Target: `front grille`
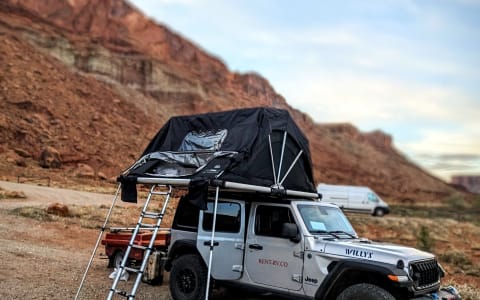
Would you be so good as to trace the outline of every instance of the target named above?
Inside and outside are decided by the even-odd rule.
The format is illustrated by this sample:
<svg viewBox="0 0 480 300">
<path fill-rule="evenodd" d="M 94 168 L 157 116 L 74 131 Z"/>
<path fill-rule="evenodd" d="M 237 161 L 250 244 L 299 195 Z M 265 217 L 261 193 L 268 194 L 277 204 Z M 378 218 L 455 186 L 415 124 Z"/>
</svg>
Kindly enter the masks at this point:
<svg viewBox="0 0 480 300">
<path fill-rule="evenodd" d="M 427 288 L 438 283 L 440 279 L 440 270 L 437 262 L 434 258 L 430 260 L 415 262 L 410 265 L 410 275 L 414 282 L 415 287 L 417 290 Z"/>
</svg>

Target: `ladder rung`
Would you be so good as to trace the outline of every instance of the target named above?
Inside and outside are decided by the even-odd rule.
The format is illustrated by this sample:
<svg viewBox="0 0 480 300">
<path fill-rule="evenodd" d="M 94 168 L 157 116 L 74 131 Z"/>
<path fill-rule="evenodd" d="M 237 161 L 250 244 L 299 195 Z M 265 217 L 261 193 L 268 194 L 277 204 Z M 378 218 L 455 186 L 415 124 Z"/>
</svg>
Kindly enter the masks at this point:
<svg viewBox="0 0 480 300">
<path fill-rule="evenodd" d="M 153 212 L 149 212 L 145 211 L 144 213 L 143 211 L 143 217 L 149 218 L 156 219 L 163 217 L 163 214 L 161 213 Z"/>
<path fill-rule="evenodd" d="M 139 269 L 132 268 L 128 267 L 124 267 L 125 270 L 130 272 L 137 273 L 142 273 L 144 272 Z"/>
<path fill-rule="evenodd" d="M 168 195 L 171 193 L 167 192 L 162 192 L 156 191 L 152 191 L 151 194 L 158 195 Z"/>
<path fill-rule="evenodd" d="M 134 248 L 144 250 L 148 249 L 148 247 L 140 245 L 134 244 L 132 244 L 131 247 Z"/>
<path fill-rule="evenodd" d="M 155 224 L 141 223 L 138 225 L 140 225 L 140 229 L 152 229 L 156 227 L 160 227 Z"/>
<path fill-rule="evenodd" d="M 126 291 L 120 290 L 111 289 L 111 291 L 119 295 L 120 296 L 127 298 L 132 297 L 132 295 L 128 295 Z"/>
</svg>

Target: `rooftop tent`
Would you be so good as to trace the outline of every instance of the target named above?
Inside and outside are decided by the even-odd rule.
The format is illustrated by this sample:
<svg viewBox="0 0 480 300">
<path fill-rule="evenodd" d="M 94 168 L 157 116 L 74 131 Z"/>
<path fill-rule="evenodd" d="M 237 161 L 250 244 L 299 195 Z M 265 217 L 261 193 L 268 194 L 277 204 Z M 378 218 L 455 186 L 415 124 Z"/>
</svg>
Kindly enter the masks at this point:
<svg viewBox="0 0 480 300">
<path fill-rule="evenodd" d="M 172 117 L 158 132 L 144 151 L 140 159 L 119 177 L 122 187 L 122 201 L 136 201 L 136 193 L 132 192 L 132 185 L 142 182 L 138 178 L 188 179 L 190 183 L 218 180 L 258 186 L 279 188 L 314 193 L 316 192 L 313 179 L 310 153 L 307 140 L 286 110 L 262 107 L 193 115 Z"/>
</svg>

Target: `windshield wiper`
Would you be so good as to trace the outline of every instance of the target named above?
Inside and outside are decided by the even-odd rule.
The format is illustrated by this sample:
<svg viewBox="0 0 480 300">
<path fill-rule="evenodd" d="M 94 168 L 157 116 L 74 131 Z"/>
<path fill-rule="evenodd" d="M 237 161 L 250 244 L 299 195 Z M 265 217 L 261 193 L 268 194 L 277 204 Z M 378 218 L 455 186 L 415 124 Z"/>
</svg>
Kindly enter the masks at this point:
<svg viewBox="0 0 480 300">
<path fill-rule="evenodd" d="M 327 234 L 332 236 L 338 239 L 340 239 L 340 237 L 339 236 L 335 234 L 335 232 L 323 230 L 313 230 L 311 231 L 310 232 L 310 233 L 315 234 Z"/>
<path fill-rule="evenodd" d="M 348 236 L 351 238 L 357 238 L 357 237 L 347 232 L 338 230 L 333 231 L 319 230 L 313 230 L 309 232 L 313 234 L 327 234 L 332 236 L 338 239 L 340 239 L 340 238 L 339 234 L 343 234 Z"/>
<path fill-rule="evenodd" d="M 330 234 L 343 234 L 348 236 L 352 238 L 357 238 L 357 237 L 345 231 L 335 230 L 337 231 L 329 231 Z"/>
</svg>

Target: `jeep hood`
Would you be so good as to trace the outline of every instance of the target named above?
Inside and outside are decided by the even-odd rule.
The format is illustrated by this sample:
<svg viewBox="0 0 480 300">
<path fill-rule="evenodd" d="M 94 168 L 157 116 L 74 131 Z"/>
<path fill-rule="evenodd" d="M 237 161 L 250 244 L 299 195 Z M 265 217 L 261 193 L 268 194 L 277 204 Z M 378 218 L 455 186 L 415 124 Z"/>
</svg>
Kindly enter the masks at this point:
<svg viewBox="0 0 480 300">
<path fill-rule="evenodd" d="M 385 263 L 396 264 L 401 259 L 407 264 L 413 261 L 435 258 L 433 254 L 410 247 L 403 246 L 387 243 L 382 243 L 356 239 L 354 240 L 341 240 L 329 241 L 323 244 L 323 249 L 319 247 L 318 251 L 336 256 L 340 256 L 381 262 Z"/>
</svg>

